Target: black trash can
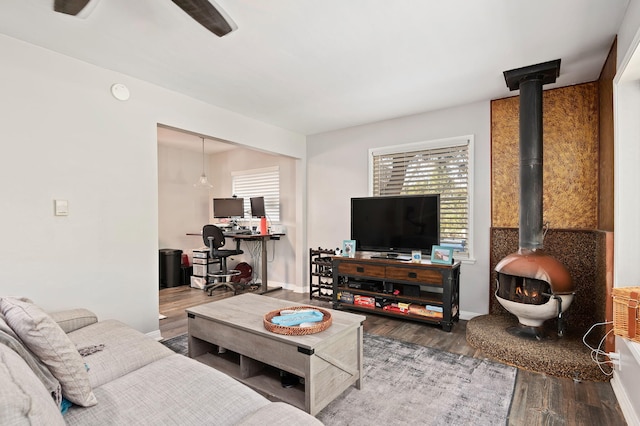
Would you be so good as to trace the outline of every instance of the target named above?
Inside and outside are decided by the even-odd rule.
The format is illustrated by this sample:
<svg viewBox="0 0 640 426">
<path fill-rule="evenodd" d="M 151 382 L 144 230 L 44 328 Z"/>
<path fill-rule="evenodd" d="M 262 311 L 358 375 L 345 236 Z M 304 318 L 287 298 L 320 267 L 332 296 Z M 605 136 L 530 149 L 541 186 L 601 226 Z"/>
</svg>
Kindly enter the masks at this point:
<svg viewBox="0 0 640 426">
<path fill-rule="evenodd" d="M 173 287 L 181 285 L 181 264 L 182 250 L 176 249 L 159 249 L 159 287 Z"/>
<path fill-rule="evenodd" d="M 193 268 L 192 266 L 188 266 L 182 265 L 181 268 L 181 284 L 184 285 L 190 285 L 191 277 L 193 274 Z"/>
</svg>

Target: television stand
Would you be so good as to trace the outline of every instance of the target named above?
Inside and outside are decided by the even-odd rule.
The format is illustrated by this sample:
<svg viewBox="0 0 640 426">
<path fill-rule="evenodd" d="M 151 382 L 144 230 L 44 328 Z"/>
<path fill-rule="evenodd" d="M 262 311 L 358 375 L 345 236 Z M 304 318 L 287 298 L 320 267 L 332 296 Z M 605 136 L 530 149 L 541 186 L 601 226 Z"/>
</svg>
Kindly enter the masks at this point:
<svg viewBox="0 0 640 426">
<path fill-rule="evenodd" d="M 459 320 L 459 300 L 460 262 L 456 261 L 452 265 L 434 264 L 427 260 L 417 263 L 400 262 L 398 258 L 377 258 L 381 253 L 357 252 L 353 258 L 338 256 L 332 257 L 333 291 L 333 308 L 353 310 L 438 325 L 445 331 L 451 331 L 453 324 Z"/>
</svg>

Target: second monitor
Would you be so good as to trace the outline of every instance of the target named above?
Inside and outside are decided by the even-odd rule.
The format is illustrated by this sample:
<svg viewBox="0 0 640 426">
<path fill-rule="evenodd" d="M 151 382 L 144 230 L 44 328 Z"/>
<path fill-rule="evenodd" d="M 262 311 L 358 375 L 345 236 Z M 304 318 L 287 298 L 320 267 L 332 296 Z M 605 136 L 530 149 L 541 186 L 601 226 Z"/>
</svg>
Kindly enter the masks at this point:
<svg viewBox="0 0 640 426">
<path fill-rule="evenodd" d="M 251 216 L 254 217 L 266 217 L 265 205 L 264 201 L 264 197 L 260 196 L 262 197 L 251 197 L 250 199 L 251 211 Z"/>
</svg>

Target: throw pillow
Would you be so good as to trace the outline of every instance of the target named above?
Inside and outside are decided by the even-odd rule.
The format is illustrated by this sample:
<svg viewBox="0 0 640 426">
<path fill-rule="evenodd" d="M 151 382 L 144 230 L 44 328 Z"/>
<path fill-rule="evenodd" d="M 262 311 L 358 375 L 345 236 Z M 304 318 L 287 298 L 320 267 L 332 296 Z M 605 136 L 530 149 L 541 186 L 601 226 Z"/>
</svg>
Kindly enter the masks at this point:
<svg viewBox="0 0 640 426">
<path fill-rule="evenodd" d="M 0 425 L 50 425 L 63 426 L 65 423 L 55 402 L 46 389 L 19 355 L 11 349 L 0 343 Z"/>
<path fill-rule="evenodd" d="M 1 298 L 0 303 L 0 310 L 5 317 L 6 321 L 20 338 L 41 361 L 48 366 L 51 372 L 61 384 L 63 396 L 75 404 L 86 407 L 95 405 L 97 401 L 92 391 L 85 365 L 83 360 L 75 346 L 57 323 L 36 305 L 13 298 Z"/>
</svg>

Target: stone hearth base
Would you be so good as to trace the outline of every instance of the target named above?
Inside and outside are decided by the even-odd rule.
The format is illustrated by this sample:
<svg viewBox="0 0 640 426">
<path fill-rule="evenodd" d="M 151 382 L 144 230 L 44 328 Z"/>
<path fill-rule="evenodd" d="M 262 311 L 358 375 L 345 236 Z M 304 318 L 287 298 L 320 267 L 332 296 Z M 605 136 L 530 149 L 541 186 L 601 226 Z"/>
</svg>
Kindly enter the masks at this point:
<svg viewBox="0 0 640 426">
<path fill-rule="evenodd" d="M 528 370 L 559 377 L 564 377 L 577 380 L 600 381 L 608 381 L 611 377 L 603 374 L 595 363 L 591 360 L 590 351 L 582 341 L 582 336 L 572 336 L 568 334 L 561 338 L 557 337 L 553 330 L 549 330 L 550 337 L 541 341 L 527 339 L 516 337 L 508 332 L 507 328 L 518 324 L 517 317 L 510 315 L 485 315 L 474 318 L 467 323 L 466 339 L 471 346 L 482 351 L 486 355 L 508 364 Z M 610 370 L 609 366 L 604 366 L 605 372 Z M 588 344 L 595 346 L 590 340 Z"/>
</svg>

